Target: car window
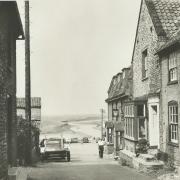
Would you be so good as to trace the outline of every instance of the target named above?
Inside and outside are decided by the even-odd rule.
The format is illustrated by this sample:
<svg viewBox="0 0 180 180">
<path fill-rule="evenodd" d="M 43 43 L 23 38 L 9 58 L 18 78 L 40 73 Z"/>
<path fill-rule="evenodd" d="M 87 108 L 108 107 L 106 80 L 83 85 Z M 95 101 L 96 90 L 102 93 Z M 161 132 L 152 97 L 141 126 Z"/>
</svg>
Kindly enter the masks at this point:
<svg viewBox="0 0 180 180">
<path fill-rule="evenodd" d="M 61 143 L 61 140 L 49 140 L 47 141 L 46 142 L 46 147 L 48 147 L 51 148 L 49 147 L 54 148 L 63 148 L 63 143 Z"/>
</svg>

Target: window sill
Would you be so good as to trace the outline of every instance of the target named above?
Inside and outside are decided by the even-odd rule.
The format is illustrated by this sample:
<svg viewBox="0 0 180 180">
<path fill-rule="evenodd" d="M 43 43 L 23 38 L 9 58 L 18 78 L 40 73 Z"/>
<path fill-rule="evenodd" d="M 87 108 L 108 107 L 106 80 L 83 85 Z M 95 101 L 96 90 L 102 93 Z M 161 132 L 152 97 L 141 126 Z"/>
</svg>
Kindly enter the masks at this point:
<svg viewBox="0 0 180 180">
<path fill-rule="evenodd" d="M 177 143 L 172 142 L 168 142 L 168 145 L 176 147 L 179 147 L 179 144 Z"/>
<path fill-rule="evenodd" d="M 142 77 L 142 81 L 144 81 L 148 80 L 148 77 L 144 77 L 143 79 Z"/>
<path fill-rule="evenodd" d="M 176 81 L 169 81 L 167 85 L 171 85 L 179 83 L 178 82 L 178 80 L 174 80 Z"/>
</svg>

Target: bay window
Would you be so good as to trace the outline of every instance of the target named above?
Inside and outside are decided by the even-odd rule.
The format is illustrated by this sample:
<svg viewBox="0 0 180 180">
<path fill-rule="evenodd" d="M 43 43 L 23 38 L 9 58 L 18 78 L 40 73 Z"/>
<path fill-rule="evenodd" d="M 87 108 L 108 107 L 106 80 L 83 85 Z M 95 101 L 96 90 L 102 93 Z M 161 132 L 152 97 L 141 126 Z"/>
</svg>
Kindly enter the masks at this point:
<svg viewBox="0 0 180 180">
<path fill-rule="evenodd" d="M 147 124 L 146 111 L 146 107 L 144 102 L 132 102 L 132 104 L 128 103 L 125 105 L 124 110 L 125 128 L 125 137 L 132 140 L 136 140 L 143 138 L 147 138 Z"/>
</svg>

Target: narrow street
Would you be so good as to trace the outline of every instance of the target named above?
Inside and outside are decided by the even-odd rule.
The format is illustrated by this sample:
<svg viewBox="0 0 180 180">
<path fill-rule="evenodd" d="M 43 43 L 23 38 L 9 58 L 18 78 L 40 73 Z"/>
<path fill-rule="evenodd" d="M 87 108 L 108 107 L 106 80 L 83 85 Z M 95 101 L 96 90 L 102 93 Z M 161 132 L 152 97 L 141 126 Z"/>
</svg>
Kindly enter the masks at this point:
<svg viewBox="0 0 180 180">
<path fill-rule="evenodd" d="M 52 161 L 49 160 L 41 163 L 37 164 L 37 167 L 32 168 L 32 169 L 29 175 L 30 176 L 29 180 L 151 180 L 151 178 L 138 173 L 133 169 L 127 167 L 123 167 L 119 165 L 117 161 L 113 160 L 111 156 L 105 155 L 103 159 L 99 159 L 98 154 L 97 148 L 97 144 L 95 142 L 91 143 L 83 144 L 79 143 L 75 144 L 71 144 L 71 162 L 65 162 L 64 160 Z"/>
</svg>

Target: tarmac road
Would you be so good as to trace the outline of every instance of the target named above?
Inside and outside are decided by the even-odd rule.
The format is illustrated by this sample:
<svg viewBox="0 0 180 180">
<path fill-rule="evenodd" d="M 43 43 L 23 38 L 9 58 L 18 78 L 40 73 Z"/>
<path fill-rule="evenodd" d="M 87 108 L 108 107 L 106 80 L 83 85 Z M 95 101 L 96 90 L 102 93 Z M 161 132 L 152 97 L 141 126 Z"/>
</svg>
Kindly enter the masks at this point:
<svg viewBox="0 0 180 180">
<path fill-rule="evenodd" d="M 133 169 L 131 169 L 127 167 L 123 167 L 119 165 L 117 161 L 113 160 L 114 159 L 110 156 L 105 155 L 103 159 L 99 159 L 98 154 L 97 144 L 95 143 L 91 143 L 83 144 L 79 143 L 77 144 L 71 144 L 71 162 L 66 162 L 62 160 L 54 161 L 48 161 L 41 163 L 37 164 L 37 167 L 32 168 L 29 179 L 34 180 L 153 180 L 150 177 L 140 174 Z"/>
</svg>

